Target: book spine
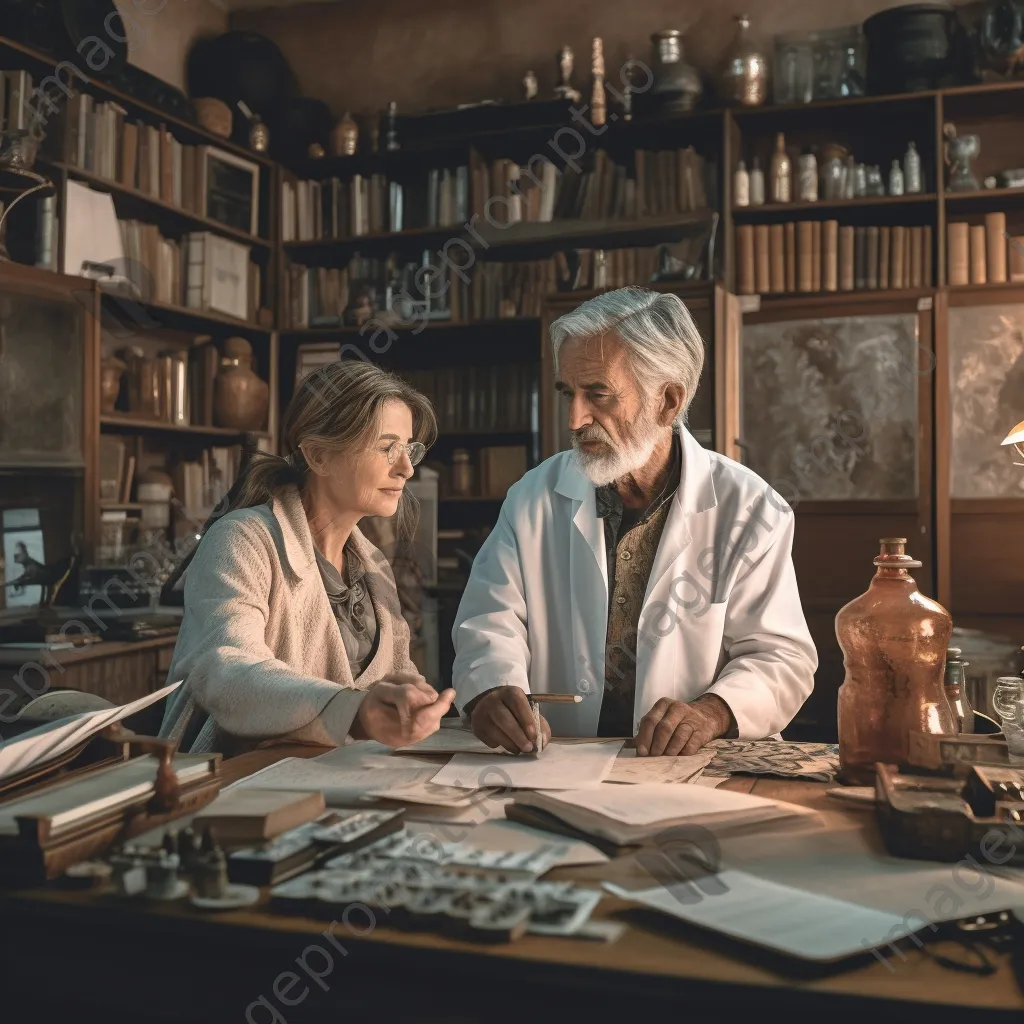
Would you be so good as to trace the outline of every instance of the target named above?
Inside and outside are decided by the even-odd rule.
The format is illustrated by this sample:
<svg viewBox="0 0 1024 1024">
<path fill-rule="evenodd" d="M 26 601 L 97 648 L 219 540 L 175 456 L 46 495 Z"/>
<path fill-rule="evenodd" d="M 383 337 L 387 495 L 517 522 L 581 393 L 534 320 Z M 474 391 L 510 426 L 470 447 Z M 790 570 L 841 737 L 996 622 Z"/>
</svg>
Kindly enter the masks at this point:
<svg viewBox="0 0 1024 1024">
<path fill-rule="evenodd" d="M 933 277 L 934 255 L 933 250 L 933 235 L 931 225 L 926 225 L 923 229 L 923 243 L 922 262 L 923 284 L 926 287 L 932 287 L 934 282 Z"/>
<path fill-rule="evenodd" d="M 969 225 L 965 222 L 952 222 L 947 225 L 947 283 L 951 286 L 968 285 L 970 272 L 969 251 Z"/>
<path fill-rule="evenodd" d="M 883 225 L 879 230 L 878 250 L 879 288 L 887 290 L 890 286 L 890 261 L 891 239 L 891 228 Z"/>
<path fill-rule="evenodd" d="M 780 294 L 785 292 L 785 275 L 784 228 L 782 224 L 775 224 L 770 226 L 770 276 L 771 292 Z"/>
<path fill-rule="evenodd" d="M 839 231 L 839 290 L 844 291 L 853 291 L 855 279 L 854 258 L 854 228 L 850 226 L 840 226 Z"/>
<path fill-rule="evenodd" d="M 904 243 L 903 270 L 903 288 L 906 289 L 910 287 L 911 281 L 911 245 L 912 237 L 910 228 L 905 228 L 903 237 Z"/>
<path fill-rule="evenodd" d="M 744 295 L 756 294 L 754 225 L 740 225 L 736 227 L 738 272 L 738 293 Z"/>
<path fill-rule="evenodd" d="M 834 220 L 829 220 L 824 222 L 822 230 L 822 288 L 828 292 L 835 292 L 838 287 L 838 222 Z"/>
<path fill-rule="evenodd" d="M 986 261 L 986 233 L 984 225 L 971 225 L 970 230 L 970 260 L 971 284 L 987 284 Z"/>
<path fill-rule="evenodd" d="M 878 242 L 879 230 L 877 226 L 869 226 L 866 230 L 866 287 L 873 290 L 878 288 Z"/>
<path fill-rule="evenodd" d="M 920 226 L 910 227 L 910 250 L 911 254 L 910 269 L 910 286 L 914 288 L 920 288 L 923 283 L 922 261 L 923 251 L 923 230 Z"/>
<path fill-rule="evenodd" d="M 894 289 L 900 289 L 904 287 L 903 283 L 905 238 L 906 228 L 896 225 L 892 230 L 892 245 L 890 265 L 890 286 Z"/>
<path fill-rule="evenodd" d="M 1024 236 L 1015 236 L 1010 240 L 1009 247 L 1009 273 L 1010 281 L 1017 283 L 1024 282 Z"/>
<path fill-rule="evenodd" d="M 822 286 L 822 223 L 815 220 L 812 224 L 812 291 L 820 293 Z"/>
<path fill-rule="evenodd" d="M 1006 231 L 1006 216 L 1004 212 L 986 213 L 985 220 L 986 246 L 987 256 L 987 277 L 988 283 L 1005 283 L 1007 279 L 1007 250 L 1005 237 Z"/>
<path fill-rule="evenodd" d="M 796 242 L 796 224 L 791 221 L 785 224 L 785 256 L 786 260 L 785 275 L 785 289 L 787 294 L 792 294 L 796 292 L 796 263 L 797 259 Z"/>
<path fill-rule="evenodd" d="M 809 221 L 799 221 L 797 225 L 797 291 L 806 293 L 811 291 L 813 287 L 813 223 Z"/>
<path fill-rule="evenodd" d="M 855 290 L 862 290 L 866 288 L 867 267 L 866 248 L 866 235 L 864 226 L 855 227 L 854 240 Z"/>
<path fill-rule="evenodd" d="M 757 294 L 768 294 L 771 289 L 770 266 L 770 234 L 768 225 L 755 225 L 756 284 Z"/>
</svg>

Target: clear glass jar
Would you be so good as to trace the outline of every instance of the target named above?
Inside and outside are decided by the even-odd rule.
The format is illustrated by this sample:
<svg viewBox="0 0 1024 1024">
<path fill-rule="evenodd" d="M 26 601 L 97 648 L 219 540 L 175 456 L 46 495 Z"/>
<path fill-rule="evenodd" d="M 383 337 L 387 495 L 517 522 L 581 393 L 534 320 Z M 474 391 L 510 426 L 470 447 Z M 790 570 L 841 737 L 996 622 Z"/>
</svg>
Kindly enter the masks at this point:
<svg viewBox="0 0 1024 1024">
<path fill-rule="evenodd" d="M 993 707 L 1001 721 L 1003 731 L 1011 757 L 1024 758 L 1024 682 L 1020 677 L 1012 676 L 998 677 L 992 699 Z"/>
</svg>

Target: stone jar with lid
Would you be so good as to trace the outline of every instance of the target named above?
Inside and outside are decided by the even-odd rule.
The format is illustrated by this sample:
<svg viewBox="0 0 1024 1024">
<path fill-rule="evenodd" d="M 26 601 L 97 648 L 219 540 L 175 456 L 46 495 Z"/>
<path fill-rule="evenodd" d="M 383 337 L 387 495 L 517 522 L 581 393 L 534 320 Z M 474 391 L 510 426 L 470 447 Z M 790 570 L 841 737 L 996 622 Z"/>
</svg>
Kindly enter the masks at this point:
<svg viewBox="0 0 1024 1024">
<path fill-rule="evenodd" d="M 898 764 L 907 761 L 910 731 L 950 735 L 958 732 L 943 685 L 946 652 L 952 632 L 952 619 L 944 607 L 920 593 L 908 570 L 923 565 L 905 552 L 905 538 L 887 538 L 880 540 L 880 554 L 873 560 L 877 570 L 866 592 L 843 607 L 836 616 L 836 635 L 844 656 L 845 679 L 838 692 L 838 722 L 841 781 L 861 785 L 874 783 L 876 762 Z"/>
<path fill-rule="evenodd" d="M 694 109 L 703 92 L 703 84 L 699 72 L 683 60 L 683 32 L 673 29 L 668 29 L 652 34 L 654 83 L 647 94 L 654 113 L 665 114 L 685 113 Z"/>
<path fill-rule="evenodd" d="M 252 347 L 245 338 L 233 337 L 226 340 L 218 374 L 214 380 L 214 417 L 216 426 L 245 431 L 259 431 L 265 427 L 269 403 L 269 385 L 252 370 Z"/>
</svg>

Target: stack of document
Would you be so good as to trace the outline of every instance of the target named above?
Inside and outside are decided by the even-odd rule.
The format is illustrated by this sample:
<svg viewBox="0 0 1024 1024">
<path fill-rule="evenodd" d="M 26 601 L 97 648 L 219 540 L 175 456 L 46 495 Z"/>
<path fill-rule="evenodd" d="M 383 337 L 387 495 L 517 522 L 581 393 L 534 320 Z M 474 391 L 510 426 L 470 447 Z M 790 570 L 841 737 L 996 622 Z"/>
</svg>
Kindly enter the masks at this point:
<svg viewBox="0 0 1024 1024">
<path fill-rule="evenodd" d="M 813 813 L 802 807 L 746 794 L 697 786 L 657 783 L 625 786 L 606 783 L 589 788 L 548 792 L 517 791 L 514 801 L 516 806 L 532 808 L 581 832 L 620 846 L 640 844 L 652 840 L 667 829 L 682 825 L 702 826 L 717 835 L 753 824 L 793 816 Z"/>
</svg>

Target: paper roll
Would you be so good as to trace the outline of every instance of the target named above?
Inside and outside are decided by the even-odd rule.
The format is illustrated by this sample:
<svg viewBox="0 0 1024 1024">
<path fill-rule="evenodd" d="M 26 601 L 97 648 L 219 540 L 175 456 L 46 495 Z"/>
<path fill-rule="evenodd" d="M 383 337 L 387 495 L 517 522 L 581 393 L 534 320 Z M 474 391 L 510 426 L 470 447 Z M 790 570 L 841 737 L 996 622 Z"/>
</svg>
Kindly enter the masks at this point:
<svg viewBox="0 0 1024 1024">
<path fill-rule="evenodd" d="M 1006 214 L 1001 212 L 985 214 L 985 224 L 987 267 L 987 283 L 1006 283 L 1007 277 Z"/>
<path fill-rule="evenodd" d="M 987 284 L 986 261 L 986 230 L 984 225 L 971 225 L 969 230 L 970 250 L 970 284 Z"/>
<path fill-rule="evenodd" d="M 770 266 L 770 241 L 768 225 L 755 225 L 755 254 L 756 288 L 758 294 L 768 294 L 771 289 Z"/>
<path fill-rule="evenodd" d="M 952 222 L 947 225 L 947 283 L 951 286 L 967 285 L 969 281 L 969 225 L 965 222 Z"/>
<path fill-rule="evenodd" d="M 786 281 L 786 292 L 792 295 L 796 290 L 796 262 L 797 258 L 796 243 L 796 227 L 794 222 L 785 223 L 785 251 L 786 265 L 785 269 Z"/>
</svg>

